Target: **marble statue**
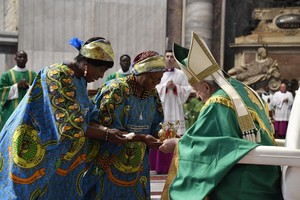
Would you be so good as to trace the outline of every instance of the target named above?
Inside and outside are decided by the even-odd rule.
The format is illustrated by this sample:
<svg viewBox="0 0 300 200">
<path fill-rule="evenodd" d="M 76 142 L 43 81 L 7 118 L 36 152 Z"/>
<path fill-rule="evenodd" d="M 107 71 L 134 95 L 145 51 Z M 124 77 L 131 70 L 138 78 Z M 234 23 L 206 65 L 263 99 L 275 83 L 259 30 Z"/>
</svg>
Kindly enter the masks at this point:
<svg viewBox="0 0 300 200">
<path fill-rule="evenodd" d="M 232 77 L 246 84 L 247 85 L 251 85 L 255 84 L 259 82 L 268 81 L 268 85 L 270 89 L 275 90 L 279 89 L 280 83 L 280 72 L 279 70 L 277 61 L 269 57 L 267 57 L 267 50 L 263 47 L 259 47 L 257 53 L 257 58 L 253 61 L 242 66 L 238 66 L 234 67 L 228 71 L 228 74 Z"/>
</svg>

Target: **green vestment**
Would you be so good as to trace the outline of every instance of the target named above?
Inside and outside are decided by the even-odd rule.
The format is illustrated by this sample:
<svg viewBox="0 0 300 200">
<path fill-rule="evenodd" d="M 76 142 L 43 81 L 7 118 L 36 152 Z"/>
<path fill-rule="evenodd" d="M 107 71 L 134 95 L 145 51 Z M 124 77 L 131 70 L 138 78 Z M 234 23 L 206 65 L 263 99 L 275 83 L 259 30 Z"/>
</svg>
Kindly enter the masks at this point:
<svg viewBox="0 0 300 200">
<path fill-rule="evenodd" d="M 112 80 L 116 78 L 120 78 L 130 75 L 130 74 L 119 73 L 119 71 L 115 72 L 111 74 L 109 74 L 107 78 L 106 77 L 105 82 Z"/>
<path fill-rule="evenodd" d="M 8 100 L 8 95 L 13 85 L 23 79 L 25 79 L 27 84 L 31 85 L 33 81 L 36 76 L 35 72 L 30 70 L 24 71 L 17 71 L 13 69 L 10 69 L 3 74 L 0 79 L 0 129 L 1 131 L 5 123 L 27 92 L 28 91 L 22 88 L 18 88 L 18 98 L 14 99 Z"/>
<path fill-rule="evenodd" d="M 280 183 L 281 174 L 280 167 L 274 166 L 236 164 L 243 156 L 258 145 L 274 145 L 275 143 L 273 136 L 273 127 L 263 106 L 255 94 L 239 82 L 235 80 L 230 80 L 230 82 L 240 95 L 247 106 L 249 112 L 254 120 L 255 124 L 261 135 L 261 142 L 257 143 L 242 139 L 242 135 L 232 103 L 225 92 L 221 89 L 218 89 L 203 107 L 197 120 L 193 126 L 189 129 L 180 140 L 178 146 L 178 150 L 175 154 L 172 169 L 170 169 L 164 190 L 163 199 L 204 199 L 207 197 L 211 200 L 265 200 L 282 199 Z"/>
</svg>

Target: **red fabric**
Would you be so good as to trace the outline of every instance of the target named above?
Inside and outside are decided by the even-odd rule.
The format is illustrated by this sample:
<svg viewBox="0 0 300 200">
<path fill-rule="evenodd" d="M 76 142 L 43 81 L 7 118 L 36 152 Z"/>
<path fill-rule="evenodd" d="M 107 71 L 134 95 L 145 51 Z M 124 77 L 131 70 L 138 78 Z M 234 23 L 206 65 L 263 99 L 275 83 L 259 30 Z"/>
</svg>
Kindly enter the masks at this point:
<svg viewBox="0 0 300 200">
<path fill-rule="evenodd" d="M 166 174 L 168 173 L 171 162 L 172 161 L 173 153 L 166 154 L 158 150 L 152 149 L 150 149 L 150 156 L 149 154 L 150 162 L 150 170 L 154 170 L 159 174 Z"/>
<path fill-rule="evenodd" d="M 283 137 L 287 136 L 286 135 L 287 128 L 288 124 L 288 121 L 275 121 L 274 124 L 275 132 L 278 136 Z"/>
</svg>

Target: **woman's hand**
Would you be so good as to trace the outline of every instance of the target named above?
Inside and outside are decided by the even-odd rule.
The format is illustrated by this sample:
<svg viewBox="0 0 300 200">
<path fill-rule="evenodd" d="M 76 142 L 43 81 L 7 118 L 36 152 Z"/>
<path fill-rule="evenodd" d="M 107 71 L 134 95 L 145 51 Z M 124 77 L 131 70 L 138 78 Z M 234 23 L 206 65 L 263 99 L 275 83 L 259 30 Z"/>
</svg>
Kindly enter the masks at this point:
<svg viewBox="0 0 300 200">
<path fill-rule="evenodd" d="M 118 145 L 125 144 L 128 140 L 124 135 L 129 133 L 127 132 L 121 131 L 117 129 L 107 129 L 107 141 L 109 141 L 113 143 Z"/>
<path fill-rule="evenodd" d="M 98 139 L 111 142 L 118 145 L 126 143 L 128 139 L 123 135 L 128 134 L 128 132 L 121 131 L 117 129 L 111 129 L 101 125 L 95 122 L 90 122 L 88 126 L 86 131 L 85 136 L 91 138 Z"/>
<path fill-rule="evenodd" d="M 163 143 L 159 148 L 159 150 L 165 153 L 172 153 L 174 151 L 175 147 L 177 144 L 179 140 L 179 138 L 170 138 L 172 139 L 167 139 L 163 141 Z"/>
</svg>

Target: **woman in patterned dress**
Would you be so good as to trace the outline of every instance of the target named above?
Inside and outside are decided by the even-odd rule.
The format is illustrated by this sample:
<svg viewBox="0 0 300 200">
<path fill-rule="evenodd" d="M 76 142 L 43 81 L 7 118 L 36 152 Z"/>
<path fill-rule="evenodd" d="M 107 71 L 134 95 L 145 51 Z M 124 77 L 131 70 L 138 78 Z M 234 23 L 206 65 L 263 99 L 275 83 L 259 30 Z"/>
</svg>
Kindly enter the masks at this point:
<svg viewBox="0 0 300 200">
<path fill-rule="evenodd" d="M 98 175 L 92 172 L 94 168 L 95 159 L 101 146 L 99 140 L 89 139 L 91 137 L 121 144 L 127 140 L 122 136 L 123 132 L 98 125 L 94 127 L 89 125 L 91 104 L 87 92 L 87 84 L 101 78 L 107 69 L 113 67 L 113 51 L 109 41 L 100 37 L 94 37 L 83 43 L 76 38 L 69 42 L 79 50 L 79 54 L 72 63 L 56 63 L 41 70 L 38 74 L 22 101 L 7 122 L 2 130 L 0 138 L 0 199 L 82 199 L 89 194 L 90 189 L 98 179 Z M 84 177 L 90 179 L 89 184 L 82 185 Z"/>
<path fill-rule="evenodd" d="M 99 163 L 99 170 L 102 175 L 100 179 L 101 185 L 101 189 L 99 199 L 150 199 L 150 178 L 149 148 L 157 148 L 157 134 L 161 127 L 159 123 L 163 121 L 163 111 L 159 96 L 155 87 L 160 81 L 165 69 L 164 57 L 153 51 L 147 51 L 141 53 L 134 59 L 133 74 L 126 77 L 113 80 L 101 88 L 95 98 L 96 107 L 92 114 L 92 119 L 99 123 L 111 128 L 115 128 L 127 132 L 134 132 L 135 136 L 125 144 L 121 145 L 117 145 L 110 142 L 104 143 L 101 147 L 98 159 Z"/>
</svg>

